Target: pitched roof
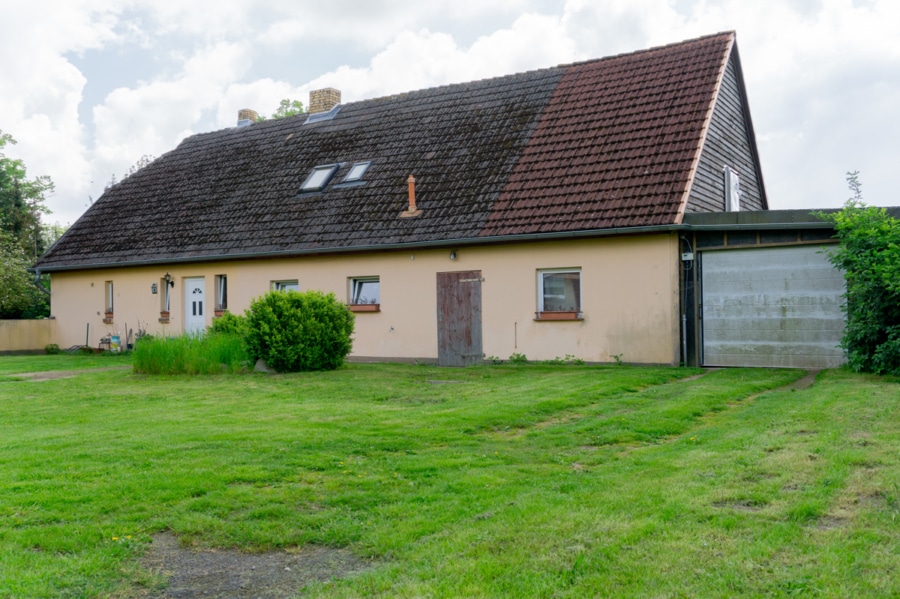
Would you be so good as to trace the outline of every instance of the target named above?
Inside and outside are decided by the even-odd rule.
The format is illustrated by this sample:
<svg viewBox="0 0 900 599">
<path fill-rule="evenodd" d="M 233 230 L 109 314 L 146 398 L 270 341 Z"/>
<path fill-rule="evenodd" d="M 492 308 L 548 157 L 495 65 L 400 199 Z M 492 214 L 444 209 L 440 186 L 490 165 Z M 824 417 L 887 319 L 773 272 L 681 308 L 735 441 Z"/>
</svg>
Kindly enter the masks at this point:
<svg viewBox="0 0 900 599">
<path fill-rule="evenodd" d="M 656 49 L 468 83 L 444 86 L 343 105 L 333 119 L 305 124 L 305 115 L 196 135 L 107 191 L 35 266 L 43 270 L 343 250 L 480 239 L 489 237 L 673 224 L 679 221 L 723 70 L 734 45 L 734 33 L 723 33 Z M 301 185 L 316 165 L 341 163 L 331 183 L 320 193 L 299 193 Z M 399 218 L 407 203 L 407 175 L 415 174 L 419 217 Z M 354 162 L 372 160 L 362 185 L 339 185 Z"/>
</svg>

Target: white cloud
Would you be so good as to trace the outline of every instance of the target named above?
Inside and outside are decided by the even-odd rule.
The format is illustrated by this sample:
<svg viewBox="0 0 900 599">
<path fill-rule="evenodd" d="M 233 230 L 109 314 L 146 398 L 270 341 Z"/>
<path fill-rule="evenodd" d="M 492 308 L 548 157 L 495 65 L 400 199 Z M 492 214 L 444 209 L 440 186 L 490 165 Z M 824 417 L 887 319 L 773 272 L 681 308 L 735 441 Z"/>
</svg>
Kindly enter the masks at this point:
<svg viewBox="0 0 900 599">
<path fill-rule="evenodd" d="M 358 100 L 440 85 L 497 76 L 574 61 L 579 55 L 572 40 L 568 39 L 558 17 L 527 14 L 518 18 L 509 29 L 503 29 L 479 38 L 468 48 L 461 48 L 450 35 L 423 30 L 417 32 L 403 31 L 383 51 L 372 58 L 369 66 L 360 68 L 341 67 L 312 81 L 307 88 L 336 87 L 342 91 L 344 101 Z"/>
<path fill-rule="evenodd" d="M 9 155 L 24 159 L 29 176 L 50 175 L 58 187 L 56 194 L 48 199 L 48 206 L 57 213 L 54 217 L 64 222 L 73 220 L 77 213 L 65 209 L 72 193 L 86 198 L 89 181 L 89 166 L 83 126 L 78 117 L 78 109 L 86 79 L 65 56 L 71 53 L 81 53 L 117 40 L 114 28 L 117 10 L 114 2 L 96 1 L 77 5 L 64 2 L 52 3 L 20 2 L 4 7 L 0 28 L 0 56 L 6 57 L 0 64 L 0 123 L 0 128 L 14 136 L 20 142 Z"/>
<path fill-rule="evenodd" d="M 565 3 L 565 8 L 562 19 L 568 34 L 586 56 L 594 58 L 643 49 L 649 46 L 673 42 L 694 36 L 690 34 L 685 35 L 685 19 L 672 7 L 672 3 L 666 0 L 609 0 L 602 2 L 587 0 L 570 0 Z"/>
<path fill-rule="evenodd" d="M 197 132 L 195 128 L 206 111 L 218 111 L 219 101 L 232 82 L 243 76 L 251 65 L 248 47 L 243 44 L 220 42 L 199 50 L 184 61 L 182 71 L 173 79 L 142 83 L 133 88 L 120 88 L 112 91 L 101 105 L 94 107 L 93 114 L 96 131 L 93 158 L 94 192 L 99 194 L 111 175 L 123 173 L 142 156 L 147 154 L 157 156 L 172 149 L 185 136 Z"/>
</svg>

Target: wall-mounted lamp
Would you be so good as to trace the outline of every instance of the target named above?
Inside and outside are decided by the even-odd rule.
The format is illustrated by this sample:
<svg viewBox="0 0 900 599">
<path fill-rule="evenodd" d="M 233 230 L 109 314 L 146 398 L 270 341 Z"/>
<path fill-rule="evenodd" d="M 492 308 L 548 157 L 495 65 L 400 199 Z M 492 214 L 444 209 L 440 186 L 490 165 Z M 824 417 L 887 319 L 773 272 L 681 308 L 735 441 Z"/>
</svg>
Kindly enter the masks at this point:
<svg viewBox="0 0 900 599">
<path fill-rule="evenodd" d="M 152 283 L 151 286 L 151 293 L 153 294 L 157 294 L 158 290 L 157 285 L 156 283 Z"/>
<path fill-rule="evenodd" d="M 164 280 L 167 285 L 174 288 L 175 282 L 169 273 L 167 272 L 164 277 Z"/>
<path fill-rule="evenodd" d="M 450 260 L 456 260 L 457 256 L 456 252 L 455 250 L 451 250 L 449 257 Z"/>
</svg>

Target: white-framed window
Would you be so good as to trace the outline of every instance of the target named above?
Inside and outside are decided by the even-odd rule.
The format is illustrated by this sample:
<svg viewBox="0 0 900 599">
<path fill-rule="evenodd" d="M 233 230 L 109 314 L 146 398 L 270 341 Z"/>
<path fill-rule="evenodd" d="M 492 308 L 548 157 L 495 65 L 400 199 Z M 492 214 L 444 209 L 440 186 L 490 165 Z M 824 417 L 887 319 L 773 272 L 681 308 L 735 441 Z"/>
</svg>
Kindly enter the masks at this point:
<svg viewBox="0 0 900 599">
<path fill-rule="evenodd" d="M 170 294 L 171 288 L 169 283 L 165 279 L 161 277 L 159 286 L 162 290 L 162 294 L 160 296 L 160 308 L 161 312 L 170 312 Z"/>
<path fill-rule="evenodd" d="M 724 173 L 725 195 L 725 210 L 728 212 L 736 212 L 740 211 L 741 207 L 740 201 L 742 193 L 740 183 L 740 178 L 737 171 L 728 166 L 724 166 Z"/>
<path fill-rule="evenodd" d="M 109 314 L 113 313 L 114 309 L 114 288 L 113 281 L 105 281 L 105 313 Z"/>
<path fill-rule="evenodd" d="M 350 279 L 350 305 L 380 305 L 380 278 L 377 276 L 368 276 L 366 277 L 356 277 Z"/>
<path fill-rule="evenodd" d="M 371 164 L 371 161 L 364 161 L 362 162 L 357 162 L 352 165 L 342 182 L 351 182 L 360 181 L 363 177 Z"/>
<path fill-rule="evenodd" d="M 563 312 L 580 314 L 582 310 L 581 295 L 581 268 L 576 268 L 540 269 L 537 274 L 538 302 L 538 312 Z"/>
<path fill-rule="evenodd" d="M 222 274 L 220 275 L 216 275 L 215 280 L 216 297 L 215 310 L 227 310 L 227 275 Z"/>
<path fill-rule="evenodd" d="M 277 291 L 299 291 L 299 284 L 298 280 L 294 279 L 292 280 L 279 280 L 271 282 L 271 286 L 272 290 Z"/>
<path fill-rule="evenodd" d="M 340 164 L 328 164 L 314 167 L 312 171 L 308 176 L 301 186 L 301 192 L 311 192 L 320 191 L 325 188 L 337 170 Z"/>
</svg>

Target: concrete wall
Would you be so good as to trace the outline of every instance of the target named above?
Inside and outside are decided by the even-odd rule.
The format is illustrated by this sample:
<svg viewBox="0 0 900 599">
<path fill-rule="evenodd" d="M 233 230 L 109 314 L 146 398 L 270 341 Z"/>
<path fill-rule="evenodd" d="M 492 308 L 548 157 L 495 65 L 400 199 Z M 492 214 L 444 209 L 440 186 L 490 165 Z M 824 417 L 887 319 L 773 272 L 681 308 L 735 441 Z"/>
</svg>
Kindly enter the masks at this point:
<svg viewBox="0 0 900 599">
<path fill-rule="evenodd" d="M 456 260 L 449 260 L 450 249 L 211 263 L 56 273 L 52 274 L 52 312 L 59 322 L 60 346 L 84 343 L 86 323 L 91 323 L 91 346 L 108 333 L 124 335 L 127 329 L 143 328 L 153 334 L 176 335 L 184 330 L 184 278 L 205 277 L 207 304 L 211 309 L 215 295 L 215 275 L 228 275 L 228 311 L 241 314 L 253 298 L 269 291 L 272 281 L 298 279 L 300 291 L 314 289 L 334 292 L 341 301 L 348 301 L 350 277 L 380 276 L 380 312 L 357 313 L 353 355 L 359 357 L 435 359 L 437 355 L 436 272 L 481 270 L 483 278 L 483 348 L 485 355 L 505 358 L 516 351 L 532 359 L 550 359 L 570 354 L 587 361 L 610 362 L 616 354 L 629 363 L 677 363 L 679 351 L 677 241 L 673 234 L 456 248 Z M 583 321 L 536 321 L 538 269 L 581 267 Z M 168 271 L 176 282 L 171 299 L 171 316 L 168 324 L 159 323 L 161 295 L 152 295 L 151 288 Z M 110 323 L 104 323 L 105 281 L 114 281 L 114 313 Z M 207 322 L 211 322 L 212 310 L 207 309 Z"/>
<path fill-rule="evenodd" d="M 11 352 L 43 350 L 48 344 L 57 343 L 57 321 L 52 319 L 42 320 L 0 320 L 0 352 Z"/>
</svg>

